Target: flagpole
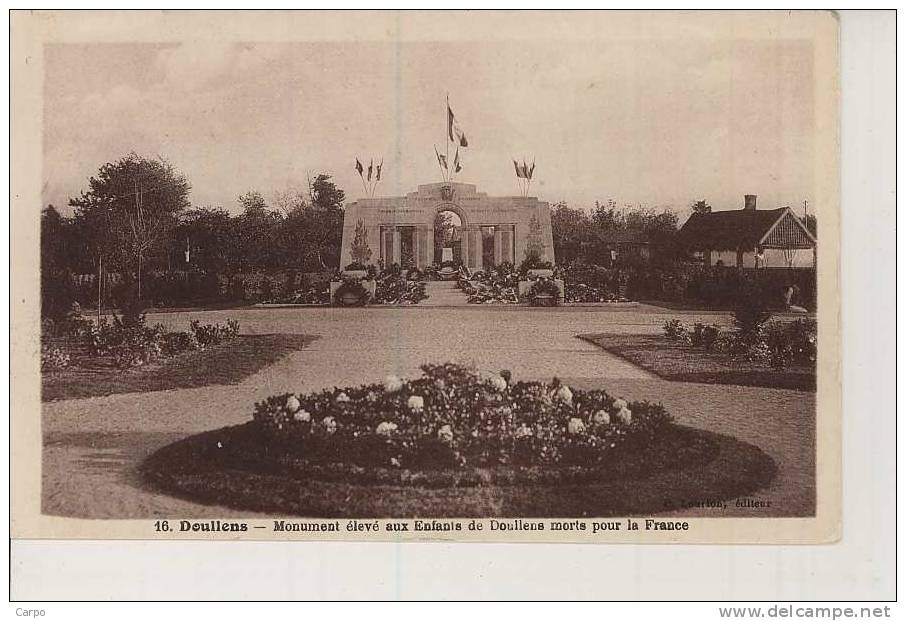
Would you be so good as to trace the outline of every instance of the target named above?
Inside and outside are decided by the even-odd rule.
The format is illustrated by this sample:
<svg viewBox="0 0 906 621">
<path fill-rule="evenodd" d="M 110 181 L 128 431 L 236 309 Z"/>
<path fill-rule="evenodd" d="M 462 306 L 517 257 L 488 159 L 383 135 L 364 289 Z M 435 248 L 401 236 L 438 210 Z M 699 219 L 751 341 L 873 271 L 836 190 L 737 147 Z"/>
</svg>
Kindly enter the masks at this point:
<svg viewBox="0 0 906 621">
<path fill-rule="evenodd" d="M 449 100 L 449 94 L 447 91 L 446 96 L 445 125 L 445 133 L 446 155 L 447 164 L 449 167 L 449 144 L 450 122 L 449 115 L 450 111 Z M 448 172 L 448 176 L 447 181 L 449 182 L 452 177 L 452 173 Z"/>
</svg>

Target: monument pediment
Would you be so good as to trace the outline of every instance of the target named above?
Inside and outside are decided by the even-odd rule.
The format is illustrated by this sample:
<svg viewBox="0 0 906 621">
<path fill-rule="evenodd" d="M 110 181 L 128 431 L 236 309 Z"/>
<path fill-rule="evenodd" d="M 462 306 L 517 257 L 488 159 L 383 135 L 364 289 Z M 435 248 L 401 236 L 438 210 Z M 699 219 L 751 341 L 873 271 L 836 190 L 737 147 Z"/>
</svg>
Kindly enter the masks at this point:
<svg viewBox="0 0 906 621">
<path fill-rule="evenodd" d="M 478 198 L 488 196 L 484 193 L 478 192 L 476 185 L 472 184 L 456 182 L 439 182 L 428 184 L 420 184 L 416 192 L 410 193 L 406 197 L 419 200 L 433 200 L 449 202 L 457 199 L 470 198 Z"/>
</svg>

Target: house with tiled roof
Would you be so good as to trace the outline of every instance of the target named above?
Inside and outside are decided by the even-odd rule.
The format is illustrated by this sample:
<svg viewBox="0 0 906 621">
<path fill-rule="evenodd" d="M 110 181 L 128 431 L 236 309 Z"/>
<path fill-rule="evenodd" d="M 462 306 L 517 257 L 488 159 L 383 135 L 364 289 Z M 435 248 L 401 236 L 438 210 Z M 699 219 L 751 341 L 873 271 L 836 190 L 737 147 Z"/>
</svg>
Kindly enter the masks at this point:
<svg viewBox="0 0 906 621">
<path fill-rule="evenodd" d="M 650 260 L 651 253 L 649 236 L 645 231 L 637 230 L 608 230 L 598 232 L 596 236 L 599 253 L 606 254 L 608 259 L 612 262 L 636 259 L 646 261 Z"/>
<path fill-rule="evenodd" d="M 735 210 L 716 211 L 707 213 L 693 213 L 680 230 L 680 241 L 689 250 L 701 258 L 706 265 L 720 265 L 743 268 L 815 268 L 817 239 L 789 207 L 769 210 L 759 210 L 756 205 L 757 195 L 745 195 L 744 208 Z"/>
</svg>

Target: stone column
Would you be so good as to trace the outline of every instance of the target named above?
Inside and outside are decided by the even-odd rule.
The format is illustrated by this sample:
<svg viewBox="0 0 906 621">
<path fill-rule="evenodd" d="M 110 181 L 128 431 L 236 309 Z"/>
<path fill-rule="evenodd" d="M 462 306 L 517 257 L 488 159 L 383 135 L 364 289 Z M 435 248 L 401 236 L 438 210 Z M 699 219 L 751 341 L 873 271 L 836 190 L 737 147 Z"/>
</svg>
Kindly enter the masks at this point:
<svg viewBox="0 0 906 621">
<path fill-rule="evenodd" d="M 494 260 L 496 265 L 499 265 L 501 263 L 502 251 L 503 233 L 501 227 L 499 226 L 495 226 L 494 233 Z"/>
<path fill-rule="evenodd" d="M 501 232 L 501 262 L 514 262 L 513 241 L 513 232 L 511 226 L 507 226 L 506 229 Z"/>
<path fill-rule="evenodd" d="M 394 227 L 393 232 L 393 258 L 392 263 L 401 264 L 401 236 L 400 231 L 398 227 Z"/>
<path fill-rule="evenodd" d="M 433 263 L 434 257 L 434 249 L 433 226 L 424 226 L 421 231 L 421 247 L 423 250 L 420 256 L 420 263 L 419 268 L 421 269 Z"/>
</svg>

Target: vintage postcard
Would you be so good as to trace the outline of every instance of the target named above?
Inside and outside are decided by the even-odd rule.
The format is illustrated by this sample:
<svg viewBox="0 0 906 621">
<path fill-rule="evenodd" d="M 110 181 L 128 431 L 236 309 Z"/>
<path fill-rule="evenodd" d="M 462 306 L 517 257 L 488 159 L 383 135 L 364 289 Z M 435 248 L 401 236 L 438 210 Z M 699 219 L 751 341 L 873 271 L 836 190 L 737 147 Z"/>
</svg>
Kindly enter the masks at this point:
<svg viewBox="0 0 906 621">
<path fill-rule="evenodd" d="M 12 372 L 11 445 L 13 538 L 526 541 L 628 543 L 830 543 L 841 534 L 838 22 L 831 12 L 20 12 L 12 13 L 11 82 Z"/>
</svg>

